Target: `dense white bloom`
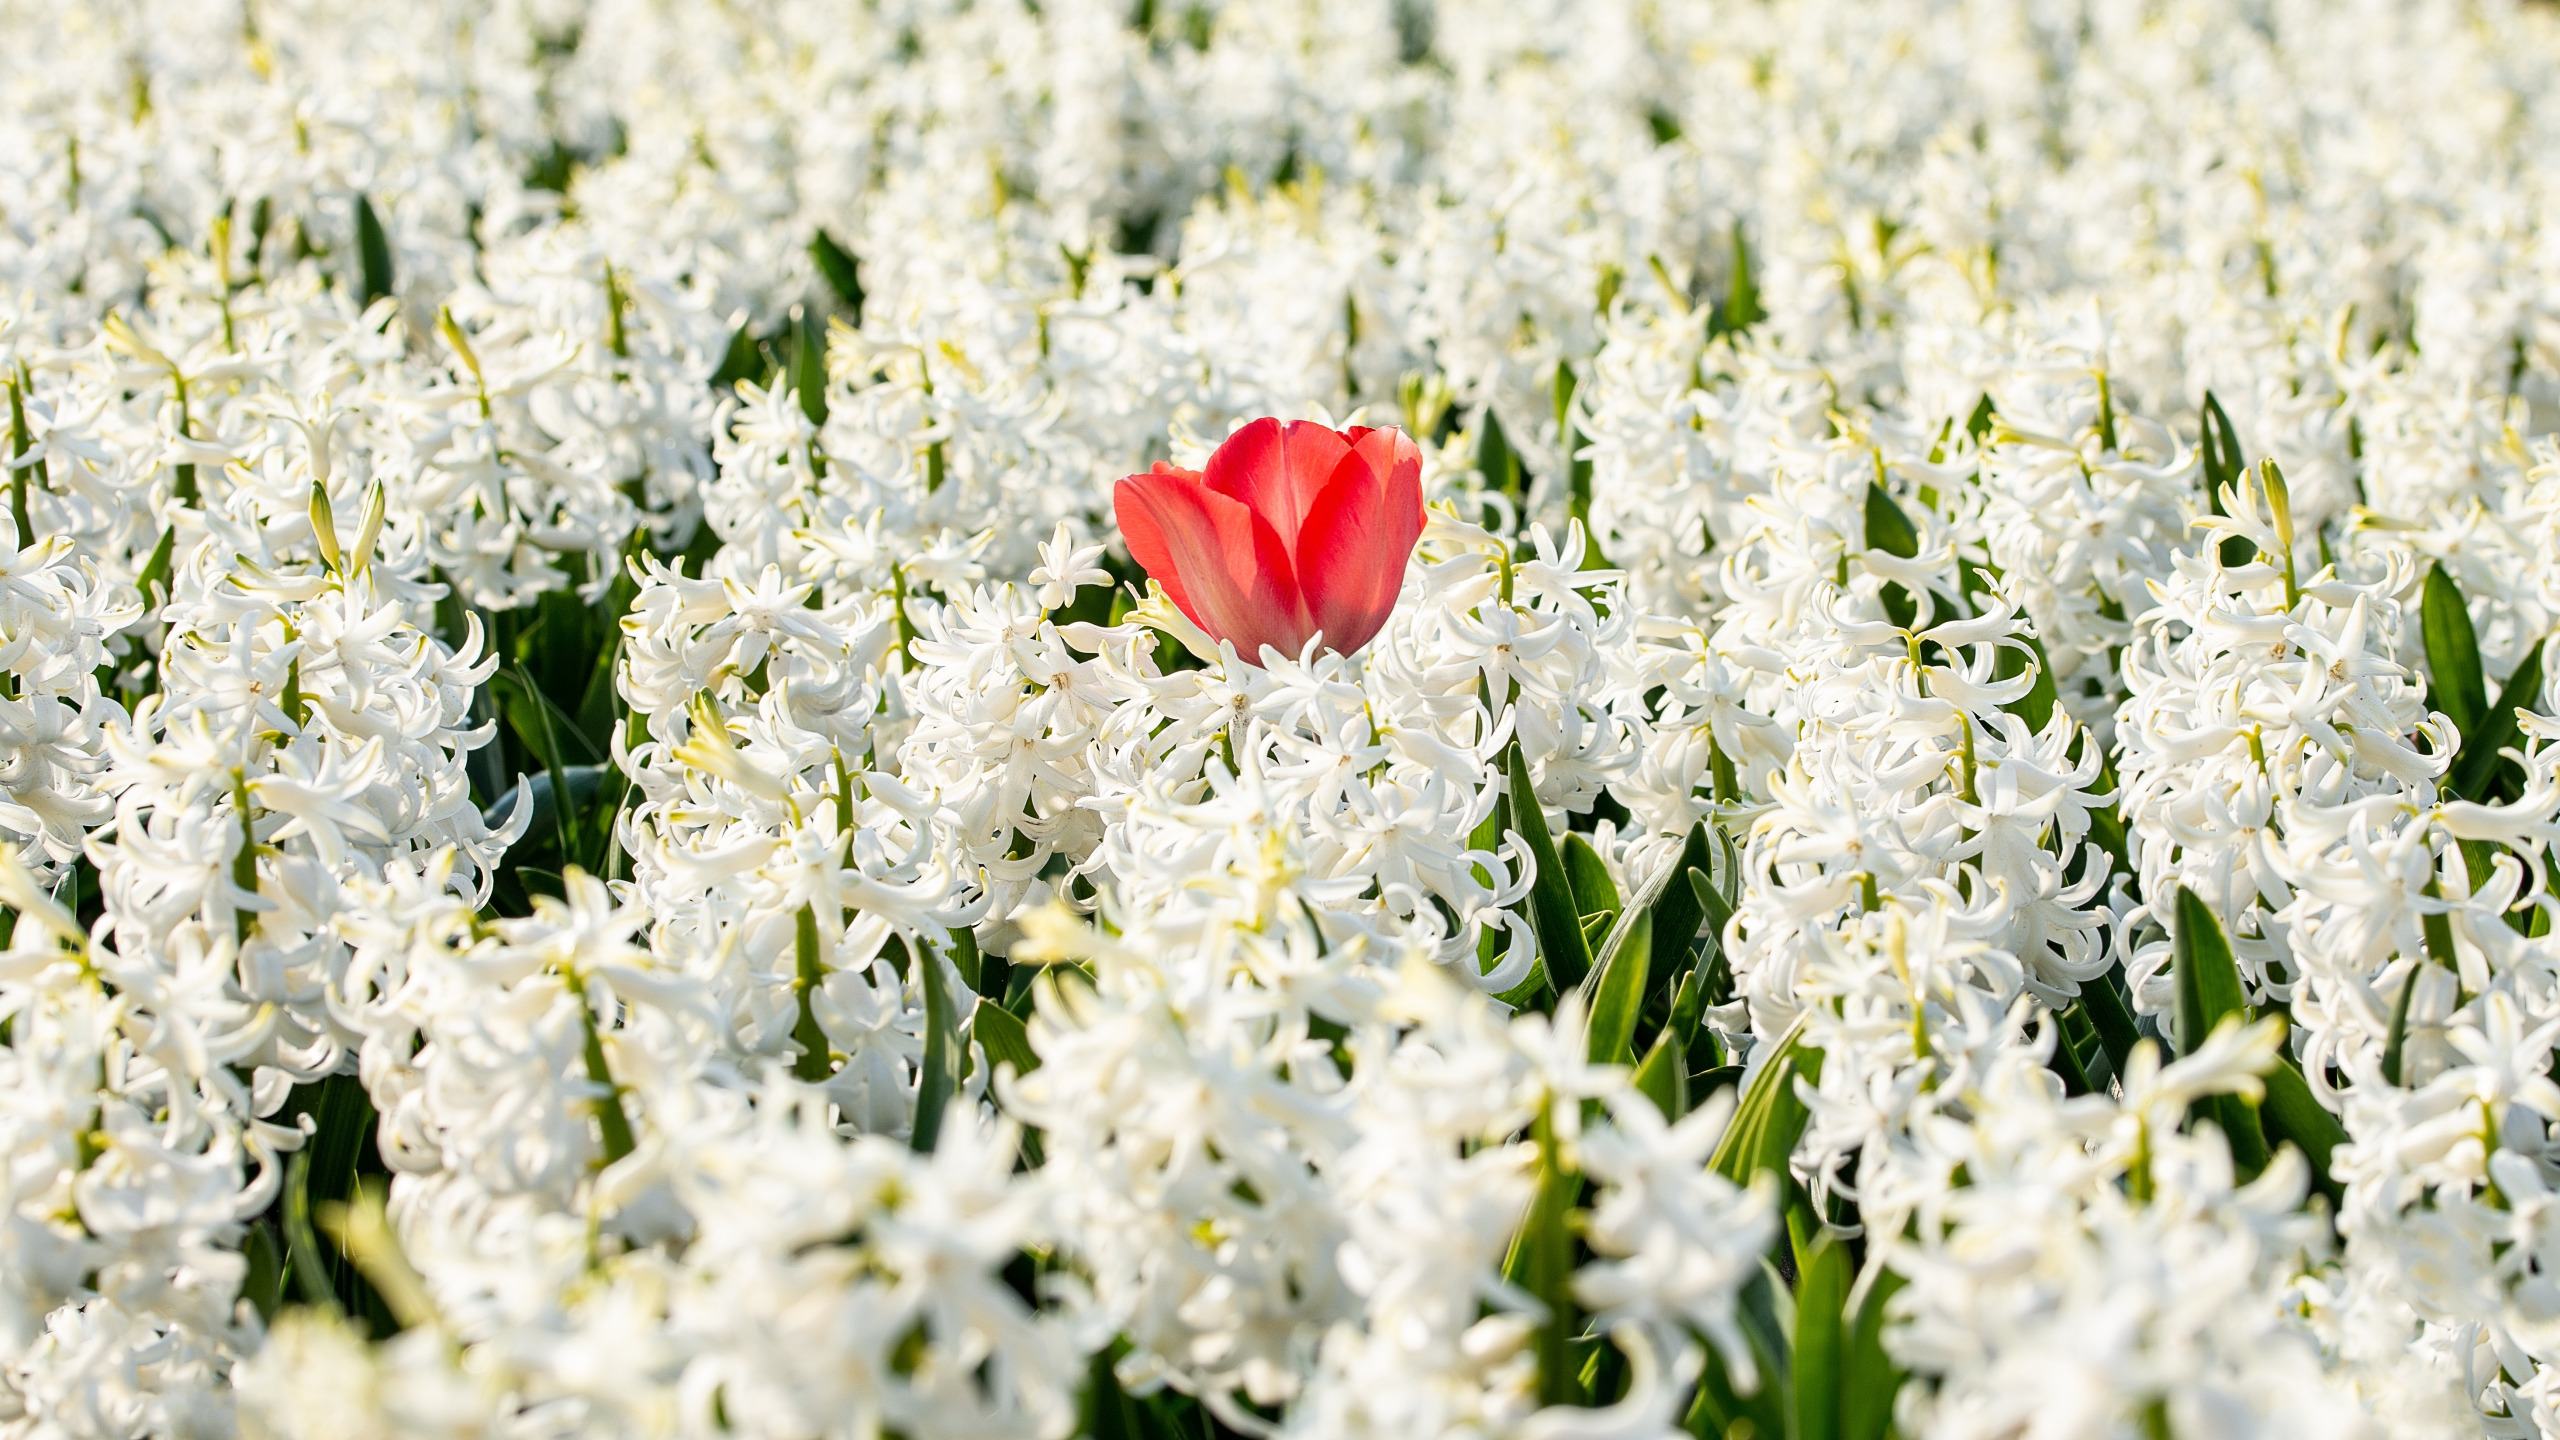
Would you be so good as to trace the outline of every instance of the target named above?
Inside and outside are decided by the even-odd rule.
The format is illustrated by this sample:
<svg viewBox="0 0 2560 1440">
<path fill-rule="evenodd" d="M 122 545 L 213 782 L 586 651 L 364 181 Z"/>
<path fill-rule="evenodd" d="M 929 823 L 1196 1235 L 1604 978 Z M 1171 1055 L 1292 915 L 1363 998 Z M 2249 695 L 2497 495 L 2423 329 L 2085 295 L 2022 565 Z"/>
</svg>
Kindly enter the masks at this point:
<svg viewBox="0 0 2560 1440">
<path fill-rule="evenodd" d="M 2560 1435 L 2560 897 L 2560 257 L 2547 221 L 2560 142 L 2560 20 L 2502 0 L 1495 4 L 1495 0 L 710 6 L 651 0 L 342 4 L 0 6 L 0 949 L 0 1436 L 1066 1436 L 1218 1425 L 1255 1436 L 1653 1437 L 1710 1427 L 1723 1403 L 1774 1404 L 1811 1258 L 1855 1272 L 1845 1317 L 1913 1435 Z M 1161 462 L 1193 470 L 1261 415 L 1411 431 L 1429 516 L 1385 627 L 1359 652 L 1242 657 L 1204 632 L 1117 533 L 1112 482 Z M 2220 973 L 2180 894 L 2227 933 L 2250 1023 L 2188 1034 Z"/>
</svg>

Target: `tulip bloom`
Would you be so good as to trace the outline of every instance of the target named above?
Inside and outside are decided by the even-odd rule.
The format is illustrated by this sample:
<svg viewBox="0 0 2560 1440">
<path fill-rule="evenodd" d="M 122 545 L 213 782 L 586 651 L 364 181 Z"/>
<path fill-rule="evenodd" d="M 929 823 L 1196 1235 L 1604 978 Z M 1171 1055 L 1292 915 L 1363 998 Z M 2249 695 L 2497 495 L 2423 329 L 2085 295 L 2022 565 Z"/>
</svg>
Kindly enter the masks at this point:
<svg viewBox="0 0 2560 1440">
<path fill-rule="evenodd" d="M 1398 429 L 1357 427 L 1339 432 L 1319 424 L 1264 418 L 1237 430 L 1196 473 L 1158 462 L 1149 474 L 1128 476 L 1116 486 L 1115 510 L 1130 553 L 1182 612 L 1210 636 L 1233 643 L 1240 657 L 1258 665 L 1264 645 L 1294 658 L 1318 634 L 1327 648 L 1346 654 L 1357 651 L 1381 629 L 1395 605 L 1406 563 L 1424 525 L 1418 447 Z"/>
</svg>

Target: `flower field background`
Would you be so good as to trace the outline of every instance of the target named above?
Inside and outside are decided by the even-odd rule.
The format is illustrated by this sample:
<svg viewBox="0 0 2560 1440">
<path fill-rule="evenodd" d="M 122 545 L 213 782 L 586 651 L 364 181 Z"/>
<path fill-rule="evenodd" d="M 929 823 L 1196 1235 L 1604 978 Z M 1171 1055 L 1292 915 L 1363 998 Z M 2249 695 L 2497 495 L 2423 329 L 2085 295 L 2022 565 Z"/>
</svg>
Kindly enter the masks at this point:
<svg viewBox="0 0 2560 1440">
<path fill-rule="evenodd" d="M 523 0 L 358 4 L 287 0 L 0 2 L 0 358 L 9 541 L 0 564 L 0 1436 L 1466 1438 L 2560 1436 L 2560 895 L 2560 12 L 2494 0 L 1581 0 Z M 1251 514 L 1222 486 L 1281 435 L 1342 497 L 1260 455 Z"/>
</svg>

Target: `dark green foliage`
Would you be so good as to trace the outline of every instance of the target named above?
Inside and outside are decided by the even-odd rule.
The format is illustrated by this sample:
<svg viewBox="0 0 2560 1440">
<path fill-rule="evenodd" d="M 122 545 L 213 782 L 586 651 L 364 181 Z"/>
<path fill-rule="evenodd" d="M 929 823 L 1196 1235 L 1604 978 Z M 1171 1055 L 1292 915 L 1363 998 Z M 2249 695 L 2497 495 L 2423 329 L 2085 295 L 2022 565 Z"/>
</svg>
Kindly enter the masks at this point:
<svg viewBox="0 0 2560 1440">
<path fill-rule="evenodd" d="M 2470 750 L 2490 711 L 2476 633 L 2460 589 L 2439 561 L 2429 568 L 2424 584 L 2421 612 L 2421 627 L 2429 678 L 2429 699 L 2454 723 L 2461 736 L 2463 750 Z"/>
<path fill-rule="evenodd" d="M 853 254 L 841 246 L 827 230 L 820 228 L 814 232 L 809 249 L 813 263 L 846 312 L 848 322 L 857 327 L 861 324 L 865 293 L 859 278 L 858 263 Z"/>
<path fill-rule="evenodd" d="M 2191 1054 L 2223 1023 L 2246 1024 L 2249 1018 L 2244 986 L 2228 941 L 2211 909 L 2189 889 L 2174 886 L 2173 965 L 2181 1045 Z M 2255 1104 L 2237 1095 L 2208 1096 L 2195 1104 L 2194 1116 L 2215 1122 L 2229 1143 L 2234 1163 L 2245 1179 L 2263 1170 L 2268 1156 Z"/>
<path fill-rule="evenodd" d="M 361 300 L 366 305 L 394 294 L 395 278 L 392 253 L 387 235 L 368 196 L 359 192 L 354 199 L 354 218 L 359 265 Z"/>
<path fill-rule="evenodd" d="M 1512 801 L 1511 823 L 1527 848 L 1536 872 L 1530 899 L 1530 917 L 1549 979 L 1559 992 L 1579 985 L 1590 969 L 1590 959 L 1568 875 L 1550 838 L 1542 809 L 1538 805 L 1523 753 L 1516 739 L 1506 752 L 1507 793 Z"/>
</svg>

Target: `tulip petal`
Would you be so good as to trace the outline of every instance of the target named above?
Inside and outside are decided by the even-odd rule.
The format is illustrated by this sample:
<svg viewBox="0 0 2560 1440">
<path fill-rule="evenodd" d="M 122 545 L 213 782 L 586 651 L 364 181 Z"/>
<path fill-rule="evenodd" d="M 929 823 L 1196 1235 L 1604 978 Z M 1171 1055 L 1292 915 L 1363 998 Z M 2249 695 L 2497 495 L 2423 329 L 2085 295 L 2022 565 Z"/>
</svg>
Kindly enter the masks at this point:
<svg viewBox="0 0 2560 1440">
<path fill-rule="evenodd" d="M 1268 417 L 1247 425 L 1223 442 L 1207 463 L 1202 478 L 1210 490 L 1241 501 L 1271 525 L 1282 542 L 1294 555 L 1304 520 L 1352 443 L 1343 434 L 1313 422 L 1282 423 Z"/>
<path fill-rule="evenodd" d="M 1127 476 L 1115 486 L 1114 505 L 1115 517 L 1130 555 L 1146 574 L 1158 582 L 1175 605 L 1197 625 L 1202 619 L 1191 602 L 1158 519 L 1156 508 L 1139 497 L 1134 487 L 1157 476 L 1172 476 L 1197 485 L 1199 473 L 1181 470 L 1159 461 L 1148 476 Z"/>
<path fill-rule="evenodd" d="M 1361 436 L 1358 445 L 1341 459 L 1309 513 L 1298 540 L 1298 576 L 1314 625 L 1323 631 L 1325 646 L 1345 654 L 1355 652 L 1375 636 L 1395 607 L 1408 560 L 1424 525 L 1418 447 L 1398 430 L 1379 429 Z"/>
<path fill-rule="evenodd" d="M 1124 532 L 1145 533 L 1149 539 L 1131 544 L 1134 557 L 1140 543 L 1160 548 L 1166 570 L 1148 569 L 1182 610 L 1211 635 L 1235 644 L 1241 657 L 1257 664 L 1264 644 L 1294 656 L 1314 629 L 1299 591 L 1290 555 L 1271 525 L 1242 502 L 1212 490 L 1187 475 L 1177 472 L 1127 477 L 1114 494 Z"/>
</svg>

